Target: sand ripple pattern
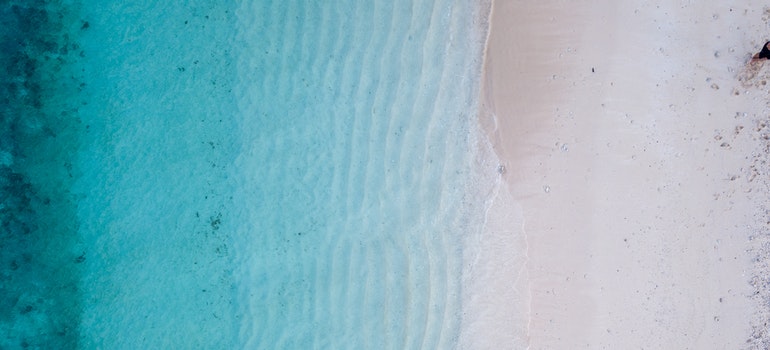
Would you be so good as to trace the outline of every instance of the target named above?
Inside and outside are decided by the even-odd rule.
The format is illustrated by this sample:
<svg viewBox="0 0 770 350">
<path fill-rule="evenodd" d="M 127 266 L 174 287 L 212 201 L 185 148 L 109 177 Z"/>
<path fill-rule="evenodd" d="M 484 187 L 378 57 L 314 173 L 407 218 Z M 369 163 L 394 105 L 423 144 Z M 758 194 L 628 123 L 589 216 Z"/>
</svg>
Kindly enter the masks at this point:
<svg viewBox="0 0 770 350">
<path fill-rule="evenodd" d="M 481 42 L 475 40 L 471 5 L 451 0 L 405 1 L 273 1 L 246 2 L 239 10 L 239 76 L 240 139 L 244 140 L 234 173 L 241 189 L 235 199 L 244 212 L 233 215 L 244 218 L 234 240 L 245 242 L 236 253 L 237 308 L 242 324 L 239 341 L 247 348 L 400 349 L 451 349 L 459 332 L 461 240 L 477 214 L 467 202 L 468 187 L 472 185 L 472 151 Z"/>
</svg>

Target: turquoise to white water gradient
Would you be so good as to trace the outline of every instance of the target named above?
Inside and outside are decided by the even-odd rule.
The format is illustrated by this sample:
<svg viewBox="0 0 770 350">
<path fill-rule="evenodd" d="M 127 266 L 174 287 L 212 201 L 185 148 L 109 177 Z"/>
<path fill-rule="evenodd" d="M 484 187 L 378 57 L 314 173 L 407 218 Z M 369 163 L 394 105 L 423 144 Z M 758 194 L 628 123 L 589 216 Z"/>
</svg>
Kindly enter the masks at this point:
<svg viewBox="0 0 770 350">
<path fill-rule="evenodd" d="M 53 255 L 39 258 L 65 272 L 73 301 L 48 301 L 54 293 L 27 291 L 31 285 L 62 285 L 53 272 L 42 281 L 16 278 L 20 287 L 7 288 L 20 296 L 10 307 L 17 314 L 1 320 L 3 348 L 46 348 L 58 341 L 63 348 L 156 349 L 445 349 L 455 347 L 461 324 L 463 238 L 479 231 L 483 218 L 483 195 L 492 185 L 482 180 L 477 169 L 477 98 L 485 31 L 476 21 L 484 16 L 475 2 L 455 0 L 250 1 L 232 5 L 208 0 L 190 4 L 115 1 L 47 3 L 52 17 L 57 7 L 70 8 L 66 39 L 78 42 L 57 73 L 79 79 L 66 94 L 51 92 L 43 103 L 45 117 L 27 132 L 51 140 L 46 150 L 1 163 L 25 179 L 33 190 L 51 188 L 66 210 L 39 219 L 71 222 L 55 245 L 35 248 Z M 58 127 L 69 130 L 54 137 L 44 131 Z M 32 234 L 47 235 L 42 224 Z M 23 259 L 10 257 L 16 270 Z M 34 164 L 37 155 L 47 163 Z M 51 305 L 65 305 L 65 313 Z"/>
<path fill-rule="evenodd" d="M 462 234 L 474 229 L 467 196 L 472 175 L 477 87 L 483 41 L 478 41 L 474 7 L 463 1 L 353 1 L 326 6 L 305 2 L 274 1 L 248 4 L 238 10 L 239 32 L 235 46 L 244 47 L 238 70 L 238 93 L 242 147 L 234 166 L 238 178 L 236 240 L 244 243 L 235 252 L 239 310 L 243 315 L 242 340 L 259 348 L 357 348 L 430 349 L 451 347 L 458 332 Z"/>
</svg>

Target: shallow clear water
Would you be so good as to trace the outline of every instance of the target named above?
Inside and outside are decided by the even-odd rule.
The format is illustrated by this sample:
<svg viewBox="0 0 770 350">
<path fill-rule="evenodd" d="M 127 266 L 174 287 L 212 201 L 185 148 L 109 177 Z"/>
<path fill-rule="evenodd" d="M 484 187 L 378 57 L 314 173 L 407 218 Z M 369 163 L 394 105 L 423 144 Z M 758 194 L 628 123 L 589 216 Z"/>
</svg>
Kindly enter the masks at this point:
<svg viewBox="0 0 770 350">
<path fill-rule="evenodd" d="M 164 348 L 452 348 L 460 326 L 463 235 L 478 231 L 483 209 L 475 195 L 481 185 L 473 166 L 476 155 L 476 100 L 483 38 L 475 22 L 479 9 L 462 1 L 348 1 L 322 3 L 305 1 L 247 1 L 235 6 L 203 1 L 193 5 L 112 2 L 50 3 L 47 18 L 58 18 L 46 34 L 23 34 L 29 37 L 51 36 L 58 44 L 33 51 L 40 66 L 54 74 L 25 75 L 17 63 L 16 76 L 43 85 L 39 103 L 7 82 L 3 126 L 0 159 L 3 184 L 3 236 L 2 275 L 7 308 L 2 308 L 0 347 Z M 25 14 L 1 13 L 10 18 L 26 18 Z M 59 68 L 48 66 L 60 56 Z"/>
</svg>

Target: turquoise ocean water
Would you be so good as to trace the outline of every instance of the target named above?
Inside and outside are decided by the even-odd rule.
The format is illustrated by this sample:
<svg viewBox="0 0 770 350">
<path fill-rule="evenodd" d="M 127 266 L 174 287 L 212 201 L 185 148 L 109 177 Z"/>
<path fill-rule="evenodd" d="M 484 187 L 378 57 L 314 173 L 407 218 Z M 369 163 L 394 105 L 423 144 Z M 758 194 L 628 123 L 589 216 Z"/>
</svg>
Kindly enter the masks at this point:
<svg viewBox="0 0 770 350">
<path fill-rule="evenodd" d="M 480 24 L 489 9 L 475 2 L 452 0 L 243 1 L 237 4 L 208 1 L 186 3 L 131 1 L 32 1 L 6 1 L 0 6 L 3 76 L 0 151 L 0 240 L 0 348 L 209 349 L 444 349 L 454 347 L 462 324 L 463 240 L 480 230 L 488 185 L 478 168 L 477 100 L 485 31 Z"/>
</svg>

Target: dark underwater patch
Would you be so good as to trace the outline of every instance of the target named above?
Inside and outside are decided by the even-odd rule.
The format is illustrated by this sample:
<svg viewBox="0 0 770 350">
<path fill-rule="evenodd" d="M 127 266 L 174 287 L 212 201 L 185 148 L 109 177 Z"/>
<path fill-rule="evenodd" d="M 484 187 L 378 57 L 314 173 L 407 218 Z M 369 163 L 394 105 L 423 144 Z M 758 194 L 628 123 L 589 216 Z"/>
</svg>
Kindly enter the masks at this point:
<svg viewBox="0 0 770 350">
<path fill-rule="evenodd" d="M 53 1 L 14 1 L 0 0 L 0 94 L 0 348 L 47 348 L 68 349 L 76 347 L 81 309 L 77 289 L 79 277 L 77 260 L 82 251 L 76 253 L 77 225 L 74 200 L 68 191 L 72 182 L 71 160 L 77 147 L 78 126 L 77 113 L 79 81 L 73 67 L 80 53 L 70 49 L 77 45 L 75 39 L 83 24 L 72 3 L 66 5 Z"/>
</svg>

